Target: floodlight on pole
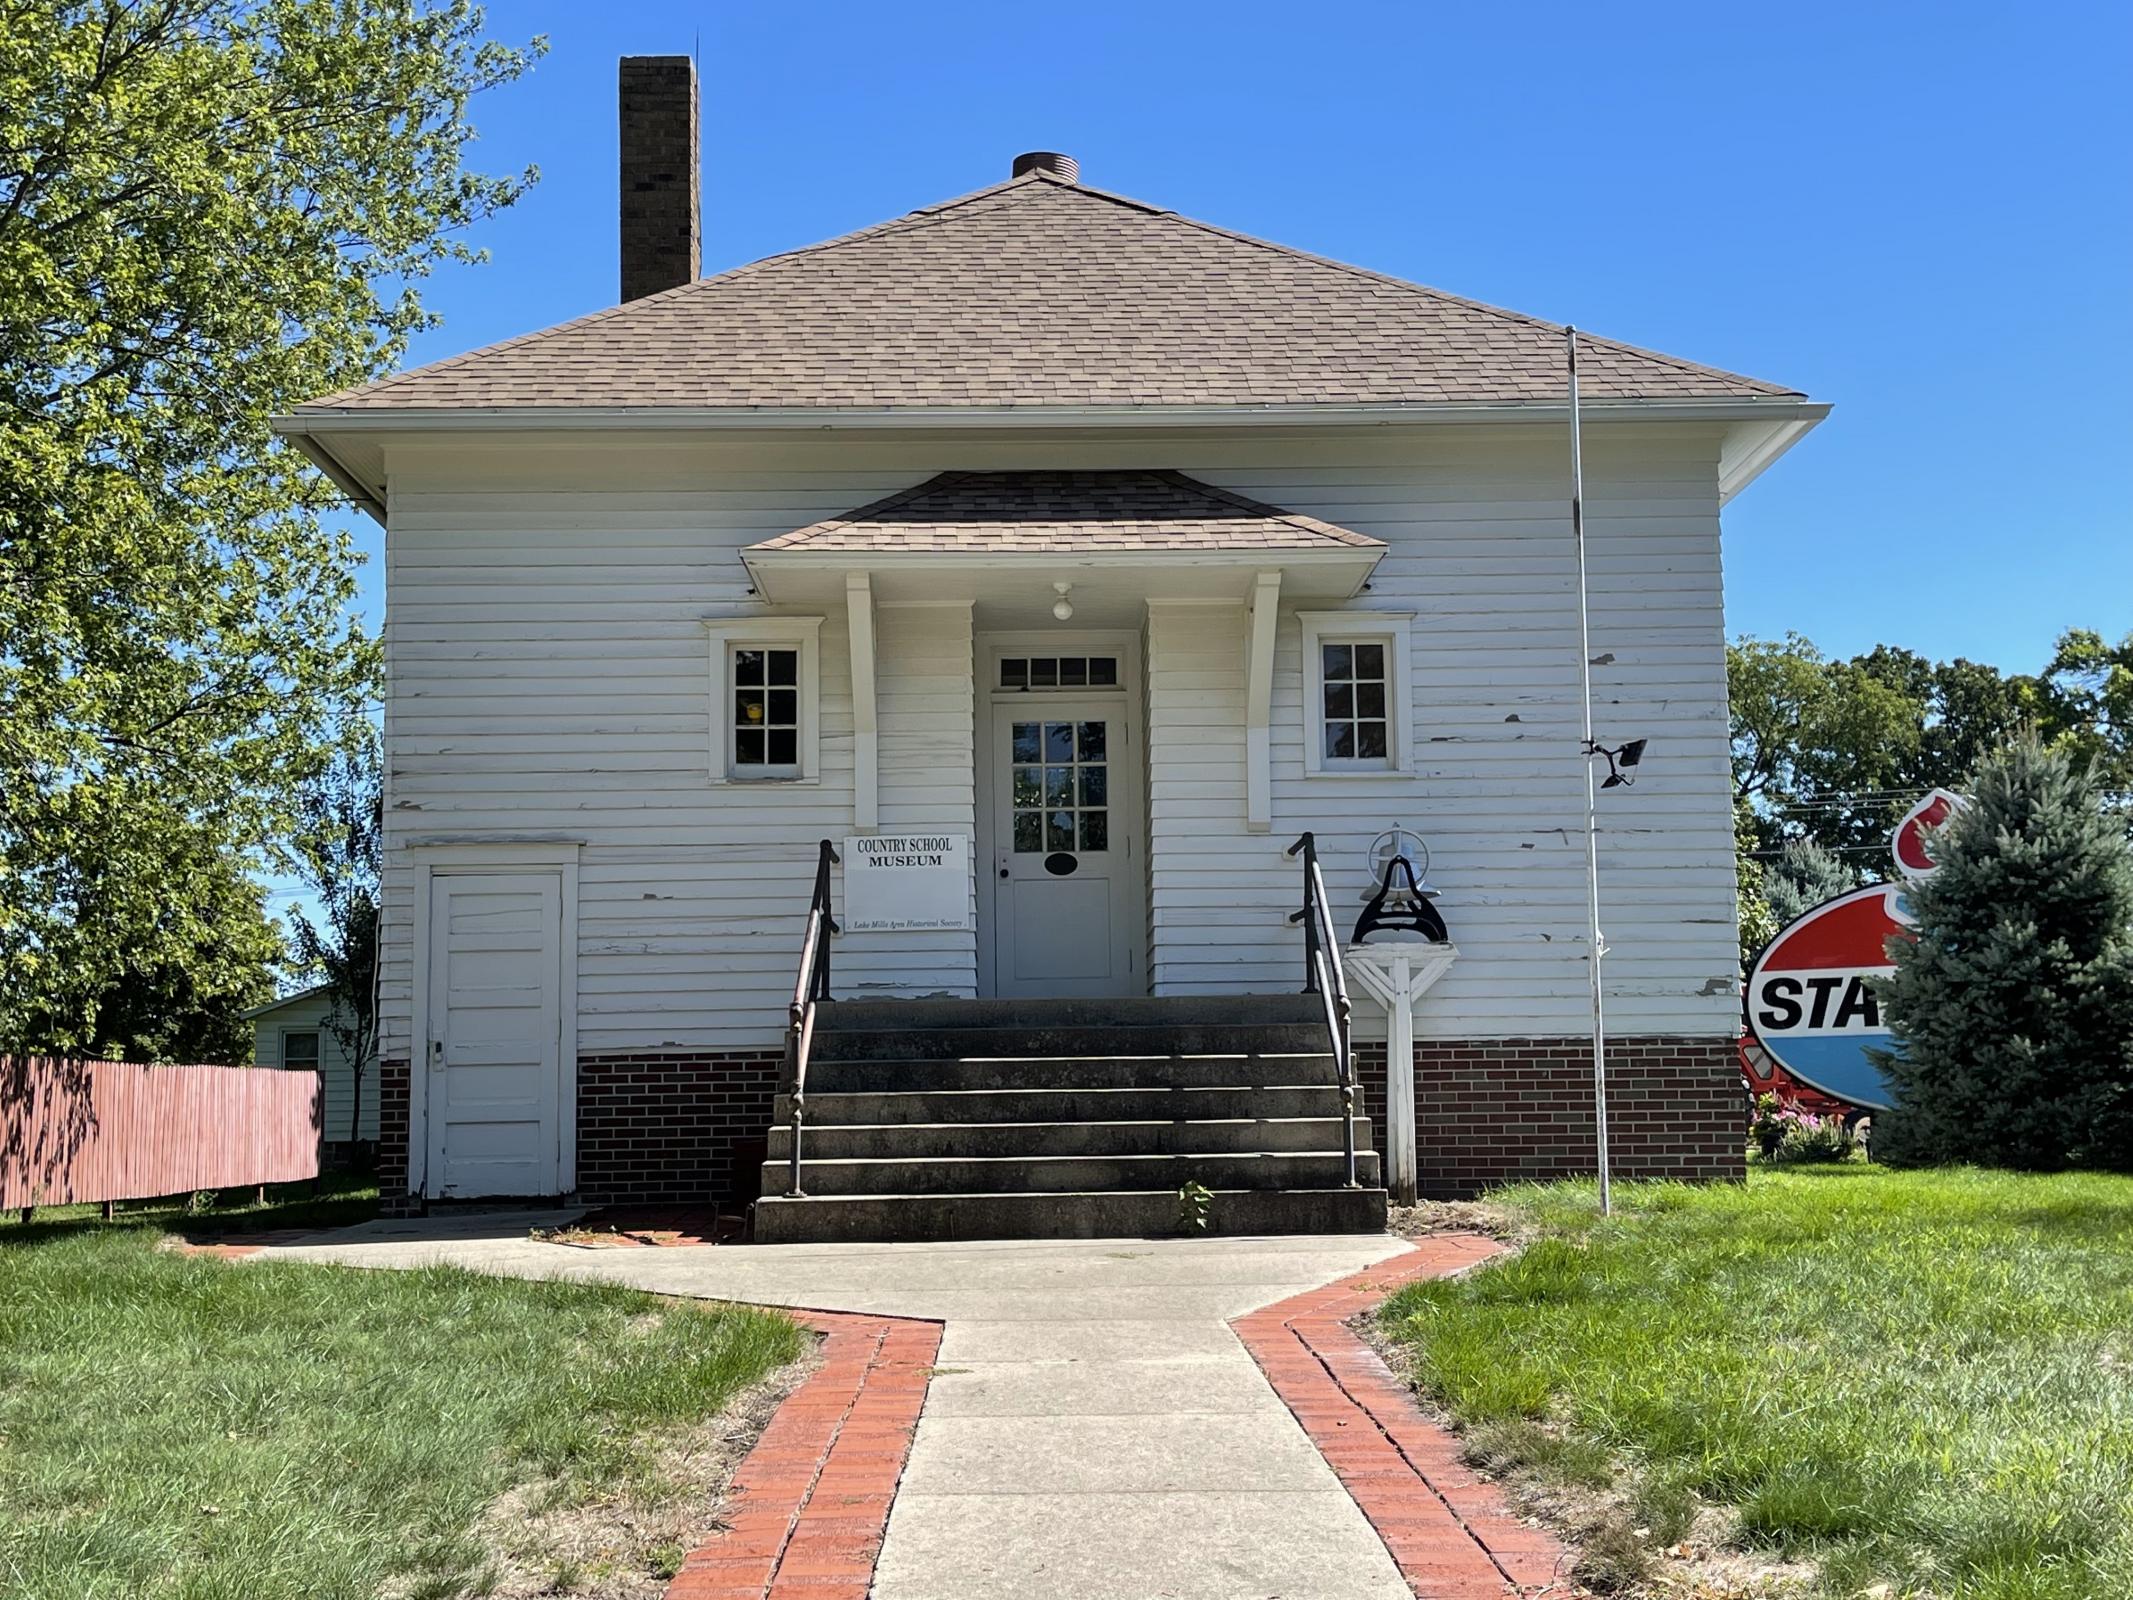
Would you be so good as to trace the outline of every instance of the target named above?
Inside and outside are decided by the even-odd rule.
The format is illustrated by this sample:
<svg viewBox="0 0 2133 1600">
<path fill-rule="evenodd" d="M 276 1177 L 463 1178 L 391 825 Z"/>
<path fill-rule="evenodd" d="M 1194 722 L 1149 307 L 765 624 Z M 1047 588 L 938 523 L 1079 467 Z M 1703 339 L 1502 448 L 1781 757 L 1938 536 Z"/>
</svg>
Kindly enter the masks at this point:
<svg viewBox="0 0 2133 1600">
<path fill-rule="evenodd" d="M 1635 779 L 1635 770 L 1649 741 L 1639 738 L 1612 749 L 1587 739 L 1586 752 L 1587 757 L 1601 756 L 1607 759 L 1609 771 L 1607 776 L 1600 784 L 1601 789 L 1633 786 Z"/>
<path fill-rule="evenodd" d="M 1602 975 L 1601 963 L 1605 950 L 1600 921 L 1597 827 L 1597 778 L 1591 757 L 1602 750 L 1593 739 L 1592 649 L 1590 639 L 1587 558 L 1584 519 L 1577 329 L 1565 328 L 1568 372 L 1571 457 L 1571 521 L 1577 561 L 1577 592 L 1582 710 L 1582 750 L 1586 793 L 1586 848 L 1588 888 L 1588 958 L 1593 1047 L 1592 1054 L 1599 1208 L 1603 1215 L 1611 1214 L 1611 1195 Z M 1609 787 L 1625 782 L 1615 764 L 1630 746 L 1610 755 Z M 1631 768 L 1642 755 L 1642 741 L 1636 741 Z"/>
</svg>

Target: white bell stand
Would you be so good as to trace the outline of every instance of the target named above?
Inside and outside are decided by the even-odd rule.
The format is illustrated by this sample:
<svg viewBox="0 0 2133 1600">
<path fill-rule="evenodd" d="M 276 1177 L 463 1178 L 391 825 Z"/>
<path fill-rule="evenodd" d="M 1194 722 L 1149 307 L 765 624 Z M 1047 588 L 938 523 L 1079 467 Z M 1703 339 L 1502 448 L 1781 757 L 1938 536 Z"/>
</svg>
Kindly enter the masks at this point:
<svg viewBox="0 0 2133 1600">
<path fill-rule="evenodd" d="M 1347 945 L 1342 958 L 1345 971 L 1385 1009 L 1388 1022 L 1386 1127 L 1388 1148 L 1384 1154 L 1391 1204 L 1412 1206 L 1417 1201 L 1418 1181 L 1415 1121 L 1413 1004 L 1448 972 L 1459 954 L 1454 944 L 1382 935 L 1369 943 Z"/>
</svg>

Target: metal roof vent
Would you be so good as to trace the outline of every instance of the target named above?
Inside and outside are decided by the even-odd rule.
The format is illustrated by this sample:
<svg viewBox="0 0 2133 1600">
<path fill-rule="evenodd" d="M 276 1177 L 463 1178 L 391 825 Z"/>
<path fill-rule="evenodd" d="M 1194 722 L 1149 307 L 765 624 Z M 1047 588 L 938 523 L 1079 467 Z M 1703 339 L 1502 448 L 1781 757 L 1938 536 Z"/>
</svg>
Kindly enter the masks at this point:
<svg viewBox="0 0 2133 1600">
<path fill-rule="evenodd" d="M 1013 158 L 1011 177 L 1018 178 L 1033 171 L 1043 172 L 1068 183 L 1077 183 L 1079 168 L 1076 159 L 1066 154 L 1049 151 L 1033 151 L 1019 154 Z"/>
</svg>

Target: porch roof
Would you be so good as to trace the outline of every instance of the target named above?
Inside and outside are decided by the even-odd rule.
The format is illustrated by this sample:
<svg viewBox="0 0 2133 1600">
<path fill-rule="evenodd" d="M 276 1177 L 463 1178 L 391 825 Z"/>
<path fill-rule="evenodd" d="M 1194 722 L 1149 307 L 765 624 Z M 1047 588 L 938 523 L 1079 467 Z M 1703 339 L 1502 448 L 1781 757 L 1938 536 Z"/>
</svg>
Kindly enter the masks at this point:
<svg viewBox="0 0 2133 1600">
<path fill-rule="evenodd" d="M 1306 515 L 1286 511 L 1171 470 L 946 471 L 906 491 L 751 546 L 747 554 L 790 551 L 982 555 L 1168 554 L 1198 551 L 1313 551 L 1340 549 L 1383 551 L 1384 542 Z"/>
<path fill-rule="evenodd" d="M 1314 590 L 1330 581 L 1334 592 L 1353 593 L 1387 547 L 1365 534 L 1265 503 L 1169 469 L 946 471 L 904 491 L 749 547 L 741 553 L 761 592 L 770 596 L 773 576 L 785 575 L 777 589 L 788 593 L 803 573 L 873 569 L 885 576 L 922 570 L 936 580 L 952 572 L 1053 569 L 1079 576 L 1094 566 L 1150 577 L 1160 571 L 1234 567 L 1241 570 L 1316 568 Z"/>
</svg>

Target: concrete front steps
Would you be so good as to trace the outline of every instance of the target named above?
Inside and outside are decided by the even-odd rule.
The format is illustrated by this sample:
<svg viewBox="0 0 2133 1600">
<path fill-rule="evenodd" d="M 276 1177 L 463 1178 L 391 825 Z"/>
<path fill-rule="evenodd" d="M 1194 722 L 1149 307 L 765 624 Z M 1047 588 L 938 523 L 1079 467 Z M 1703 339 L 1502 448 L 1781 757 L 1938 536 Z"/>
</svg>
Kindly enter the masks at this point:
<svg viewBox="0 0 2133 1600">
<path fill-rule="evenodd" d="M 790 1197 L 790 1099 L 779 1096 L 755 1219 L 757 1241 L 1132 1237 L 1187 1232 L 1178 1190 L 1190 1183 L 1211 1190 L 1206 1233 L 1372 1232 L 1384 1228 L 1386 1203 L 1367 1118 L 1357 1116 L 1358 1188 L 1345 1187 L 1339 1090 L 1316 999 L 1304 995 L 1098 1001 L 827 1002 L 820 1008 L 808 1081 L 800 1197 Z"/>
</svg>

